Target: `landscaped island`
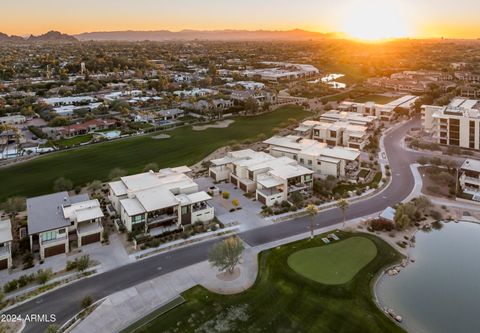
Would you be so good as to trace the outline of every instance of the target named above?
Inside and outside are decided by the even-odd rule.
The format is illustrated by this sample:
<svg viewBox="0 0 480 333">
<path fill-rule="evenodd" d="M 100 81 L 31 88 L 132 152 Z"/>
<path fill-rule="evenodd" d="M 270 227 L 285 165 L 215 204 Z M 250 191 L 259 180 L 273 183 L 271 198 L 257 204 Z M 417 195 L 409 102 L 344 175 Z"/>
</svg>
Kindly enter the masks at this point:
<svg viewBox="0 0 480 333">
<path fill-rule="evenodd" d="M 149 136 L 136 137 L 128 139 L 102 143 L 40 157 L 31 161 L 26 162 L 0 169 L 0 202 L 11 196 L 33 196 L 47 193 L 52 190 L 53 182 L 60 177 L 65 177 L 73 181 L 75 185 L 82 185 L 93 180 L 99 180 L 106 181 L 111 170 L 118 167 L 126 170 L 130 173 L 139 172 L 149 163 L 156 162 L 160 168 L 182 165 L 191 165 L 197 162 L 215 150 L 235 140 L 253 139 L 260 134 L 271 135 L 274 128 L 286 123 L 289 118 L 302 119 L 311 114 L 296 106 L 285 106 L 275 111 L 257 116 L 241 117 L 234 118 L 234 122 L 226 128 L 210 128 L 203 131 L 194 131 L 191 126 L 182 127 L 168 132 L 171 138 L 164 140 L 157 140 Z"/>
<path fill-rule="evenodd" d="M 400 255 L 382 240 L 371 235 L 336 232 L 340 239 L 326 246 L 321 237 L 297 242 L 264 252 L 259 256 L 259 267 L 260 271 L 254 286 L 241 294 L 226 296 L 213 293 L 201 287 L 192 288 L 182 295 L 186 302 L 159 317 L 136 332 L 305 332 L 367 332 L 371 333 L 404 332 L 401 328 L 394 323 L 378 308 L 373 299 L 371 284 L 377 274 L 383 267 L 401 259 Z M 310 268 L 297 264 L 300 257 L 309 263 Z M 335 253 L 335 261 L 327 258 L 332 255 L 331 248 Z"/>
</svg>

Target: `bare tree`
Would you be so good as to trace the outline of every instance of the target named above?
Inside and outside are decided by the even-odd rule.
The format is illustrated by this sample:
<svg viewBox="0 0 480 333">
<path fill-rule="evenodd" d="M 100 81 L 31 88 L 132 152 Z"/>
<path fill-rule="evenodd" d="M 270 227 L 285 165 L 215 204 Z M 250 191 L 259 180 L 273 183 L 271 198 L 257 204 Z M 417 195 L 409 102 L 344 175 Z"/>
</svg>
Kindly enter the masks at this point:
<svg viewBox="0 0 480 333">
<path fill-rule="evenodd" d="M 223 240 L 210 249 L 209 254 L 209 262 L 215 267 L 222 271 L 232 274 L 235 268 L 240 262 L 242 253 L 244 249 L 243 243 L 237 236 L 233 236 Z"/>
<path fill-rule="evenodd" d="M 310 227 L 311 237 L 309 238 L 313 239 L 314 235 L 314 221 L 316 214 L 317 216 L 319 212 L 319 208 L 315 205 L 313 204 L 309 204 L 306 208 L 306 210 L 308 213 L 310 217 Z"/>
</svg>

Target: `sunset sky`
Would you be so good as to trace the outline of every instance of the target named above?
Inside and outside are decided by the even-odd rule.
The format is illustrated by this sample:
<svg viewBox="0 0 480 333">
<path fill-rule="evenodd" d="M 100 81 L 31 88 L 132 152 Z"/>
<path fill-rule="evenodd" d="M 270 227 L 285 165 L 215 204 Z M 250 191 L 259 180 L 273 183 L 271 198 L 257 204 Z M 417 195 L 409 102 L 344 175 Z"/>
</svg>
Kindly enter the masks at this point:
<svg viewBox="0 0 480 333">
<path fill-rule="evenodd" d="M 166 0 L 84 0 L 80 1 L 66 0 L 2 0 L 0 14 L 0 32 L 20 35 L 44 33 L 49 30 L 58 30 L 70 34 L 93 31 L 132 30 L 167 30 L 198 29 L 206 30 L 219 29 L 271 29 L 284 30 L 296 28 L 322 32 L 345 32 L 353 37 L 364 38 L 403 37 L 441 37 L 476 38 L 480 37 L 480 23 L 476 17 L 480 11 L 480 0 L 295 0 Z"/>
</svg>

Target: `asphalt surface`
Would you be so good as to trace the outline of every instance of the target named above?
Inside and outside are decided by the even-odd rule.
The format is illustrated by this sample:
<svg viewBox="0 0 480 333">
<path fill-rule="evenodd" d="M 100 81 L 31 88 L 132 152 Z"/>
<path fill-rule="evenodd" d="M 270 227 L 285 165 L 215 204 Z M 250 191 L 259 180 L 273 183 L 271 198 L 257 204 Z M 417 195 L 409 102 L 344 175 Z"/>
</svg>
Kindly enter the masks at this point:
<svg viewBox="0 0 480 333">
<path fill-rule="evenodd" d="M 81 310 L 80 302 L 86 296 L 90 296 L 95 300 L 105 297 L 111 294 L 159 276 L 202 261 L 206 260 L 209 248 L 218 240 L 207 241 L 161 254 L 111 270 L 107 272 L 87 278 L 53 291 L 14 308 L 6 313 L 19 315 L 23 317 L 34 314 L 38 315 L 55 314 L 57 324 L 61 325 Z M 392 131 L 385 138 L 384 143 L 392 173 L 392 181 L 389 186 L 380 193 L 370 198 L 350 205 L 346 213 L 347 220 L 373 214 L 401 201 L 410 194 L 414 186 L 414 179 L 409 167 L 417 158 L 419 154 L 406 151 L 401 148 L 400 143 L 408 129 L 419 126 L 419 120 L 413 120 Z M 252 247 L 303 233 L 309 230 L 309 216 L 268 226 L 241 233 L 239 236 Z M 339 209 L 331 209 L 320 213 L 315 220 L 316 228 L 321 228 L 339 223 L 344 219 Z M 50 323 L 28 322 L 23 332 L 43 332 Z"/>
</svg>

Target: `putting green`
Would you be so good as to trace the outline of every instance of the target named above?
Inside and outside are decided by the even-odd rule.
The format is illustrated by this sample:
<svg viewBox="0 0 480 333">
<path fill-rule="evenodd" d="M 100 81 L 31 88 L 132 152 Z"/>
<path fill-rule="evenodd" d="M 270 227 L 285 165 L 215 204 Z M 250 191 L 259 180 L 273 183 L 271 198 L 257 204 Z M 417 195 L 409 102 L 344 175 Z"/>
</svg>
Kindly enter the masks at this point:
<svg viewBox="0 0 480 333">
<path fill-rule="evenodd" d="M 296 252 L 288 257 L 288 264 L 294 271 L 303 276 L 323 284 L 334 285 L 343 284 L 348 282 L 364 267 L 375 258 L 377 251 L 375 244 L 370 240 L 364 237 L 352 237 L 345 240 L 339 241 L 328 245 L 310 248 Z"/>
</svg>

